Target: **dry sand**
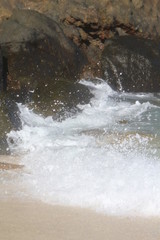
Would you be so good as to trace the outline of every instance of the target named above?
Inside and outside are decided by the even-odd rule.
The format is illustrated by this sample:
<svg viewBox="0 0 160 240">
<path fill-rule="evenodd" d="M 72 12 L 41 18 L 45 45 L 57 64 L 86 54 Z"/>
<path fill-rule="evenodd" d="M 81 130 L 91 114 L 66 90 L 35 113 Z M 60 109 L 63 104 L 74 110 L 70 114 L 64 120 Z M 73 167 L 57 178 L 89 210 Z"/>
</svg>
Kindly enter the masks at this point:
<svg viewBox="0 0 160 240">
<path fill-rule="evenodd" d="M 3 240 L 160 240 L 160 219 L 124 218 L 110 217 L 103 215 L 97 214 L 89 210 L 74 208 L 55 206 L 51 206 L 46 204 L 34 202 L 22 202 L 13 200 L 11 201 L 0 202 L 0 239 Z"/>
</svg>

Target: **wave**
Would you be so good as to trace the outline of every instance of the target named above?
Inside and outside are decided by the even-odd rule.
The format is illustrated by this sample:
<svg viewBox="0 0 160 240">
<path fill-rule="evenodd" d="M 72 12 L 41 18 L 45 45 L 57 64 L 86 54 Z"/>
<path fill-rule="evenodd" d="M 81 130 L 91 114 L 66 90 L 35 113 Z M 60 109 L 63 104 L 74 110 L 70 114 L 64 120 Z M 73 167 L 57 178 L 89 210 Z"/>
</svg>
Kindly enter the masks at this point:
<svg viewBox="0 0 160 240">
<path fill-rule="evenodd" d="M 57 122 L 50 117 L 45 118 L 36 114 L 25 106 L 19 103 L 20 114 L 22 123 L 22 130 L 18 131 L 11 131 L 8 135 L 8 142 L 12 153 L 25 154 L 22 158 L 22 163 L 30 174 L 23 174 L 22 179 L 23 184 L 27 186 L 28 192 L 31 196 L 52 204 L 72 205 L 90 208 L 107 214 L 120 215 L 160 216 L 160 169 L 159 138 L 159 124 L 160 120 L 159 97 L 152 94 L 117 93 L 110 88 L 106 82 L 101 79 L 97 79 L 94 81 L 81 80 L 80 83 L 86 85 L 94 96 L 91 100 L 89 104 L 82 105 L 78 104 L 79 111 L 73 116 L 68 118 L 61 122 Z"/>
</svg>

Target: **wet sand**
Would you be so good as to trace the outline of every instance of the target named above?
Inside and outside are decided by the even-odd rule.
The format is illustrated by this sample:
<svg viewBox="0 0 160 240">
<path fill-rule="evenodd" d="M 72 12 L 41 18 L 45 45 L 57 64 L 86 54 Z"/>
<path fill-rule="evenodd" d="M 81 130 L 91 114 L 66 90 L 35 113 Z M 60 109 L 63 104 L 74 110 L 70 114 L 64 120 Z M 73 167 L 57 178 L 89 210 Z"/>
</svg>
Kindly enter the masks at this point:
<svg viewBox="0 0 160 240">
<path fill-rule="evenodd" d="M 23 202 L 15 200 L 1 201 L 0 204 L 0 239 L 5 240 L 76 240 L 160 240 L 160 219 L 156 218 L 126 218 L 110 217 L 92 212 L 93 211 L 78 208 L 74 208 L 57 206 L 52 206 L 38 202 Z"/>
</svg>

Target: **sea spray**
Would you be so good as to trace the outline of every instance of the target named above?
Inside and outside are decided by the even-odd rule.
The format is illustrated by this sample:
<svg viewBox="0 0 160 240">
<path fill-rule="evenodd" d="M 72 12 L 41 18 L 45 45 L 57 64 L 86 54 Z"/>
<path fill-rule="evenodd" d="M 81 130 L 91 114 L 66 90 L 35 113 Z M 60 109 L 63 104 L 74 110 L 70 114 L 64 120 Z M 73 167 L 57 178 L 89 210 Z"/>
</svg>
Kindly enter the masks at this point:
<svg viewBox="0 0 160 240">
<path fill-rule="evenodd" d="M 52 204 L 70 205 L 90 208 L 107 214 L 118 215 L 160 216 L 160 170 L 159 139 L 160 135 L 159 128 L 160 119 L 159 98 L 151 94 L 141 94 L 117 93 L 110 88 L 107 83 L 99 78 L 96 82 L 81 80 L 81 84 L 86 84 L 94 96 L 91 100 L 89 104 L 77 106 L 81 110 L 75 115 L 60 122 L 53 120 L 52 117 L 44 118 L 36 114 L 23 105 L 19 104 L 23 129 L 19 131 L 11 131 L 8 135 L 8 143 L 13 154 L 23 154 L 22 163 L 29 174 L 24 173 L 21 180 L 28 190 L 30 196 Z"/>
</svg>

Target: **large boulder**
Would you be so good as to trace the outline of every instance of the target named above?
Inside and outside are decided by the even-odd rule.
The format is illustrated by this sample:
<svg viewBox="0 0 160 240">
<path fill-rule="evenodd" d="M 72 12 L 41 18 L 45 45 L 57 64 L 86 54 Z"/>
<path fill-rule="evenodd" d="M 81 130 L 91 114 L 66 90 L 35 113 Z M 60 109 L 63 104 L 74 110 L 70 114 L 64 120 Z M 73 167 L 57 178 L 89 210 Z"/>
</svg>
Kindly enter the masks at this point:
<svg viewBox="0 0 160 240">
<path fill-rule="evenodd" d="M 142 92 L 160 92 L 160 43 L 150 40 L 146 40 L 131 36 L 123 36 L 125 37 L 120 37 L 110 40 L 106 40 L 105 48 L 102 54 L 102 62 L 103 76 L 114 89 L 123 91 Z"/>
<path fill-rule="evenodd" d="M 32 102 L 32 108 L 34 100 L 36 110 L 37 109 L 48 115 L 61 109 L 59 108 L 74 108 L 79 102 L 84 103 L 86 98 L 87 103 L 89 100 L 89 94 L 88 89 L 78 83 L 77 80 L 84 66 L 87 62 L 86 58 L 73 42 L 66 38 L 62 30 L 56 22 L 49 18 L 37 12 L 29 10 L 16 10 L 10 18 L 2 22 L 0 26 L 1 35 L 0 36 L 0 44 L 2 51 L 4 65 L 7 72 L 6 77 L 7 86 L 6 88 L 7 94 L 18 102 Z"/>
<path fill-rule="evenodd" d="M 1 23 L 0 28 L 1 33 L 0 38 L 0 45 L 4 53 L 9 57 L 17 54 L 18 56 L 22 51 L 22 54 L 28 53 L 32 54 L 32 49 L 36 51 L 37 49 L 41 57 L 41 52 L 45 52 L 54 62 L 52 66 L 54 68 L 52 71 L 55 76 L 55 71 L 60 72 L 66 75 L 66 76 L 76 74 L 81 70 L 82 65 L 85 61 L 84 57 L 77 47 L 69 40 L 65 36 L 63 32 L 56 22 L 45 16 L 37 12 L 29 10 L 15 10 L 12 16 Z M 32 57 L 34 57 L 35 51 Z M 23 61 L 23 58 L 20 59 Z M 50 72 L 50 69 L 47 71 Z"/>
</svg>

